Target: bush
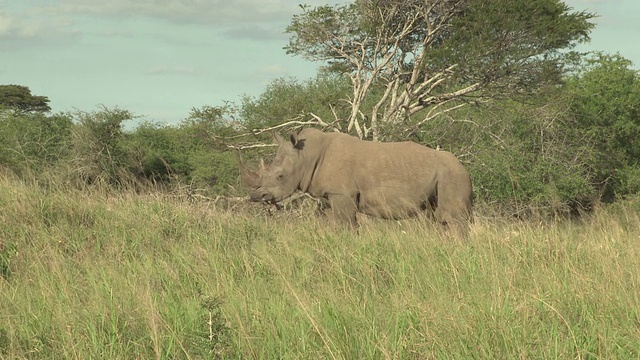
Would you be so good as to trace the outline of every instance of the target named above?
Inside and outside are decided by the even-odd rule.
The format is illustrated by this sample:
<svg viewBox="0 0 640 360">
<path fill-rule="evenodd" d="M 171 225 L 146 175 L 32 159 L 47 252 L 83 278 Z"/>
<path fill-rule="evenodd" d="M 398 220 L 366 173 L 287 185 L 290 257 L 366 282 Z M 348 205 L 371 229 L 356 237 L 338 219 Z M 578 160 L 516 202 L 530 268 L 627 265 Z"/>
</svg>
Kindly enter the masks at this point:
<svg viewBox="0 0 640 360">
<path fill-rule="evenodd" d="M 575 120 L 575 129 L 583 134 L 584 141 L 591 144 L 592 155 L 589 169 L 593 182 L 597 184 L 604 201 L 612 201 L 616 198 L 637 194 L 640 189 L 638 185 L 638 175 L 640 164 L 640 147 L 636 144 L 640 136 L 640 112 L 637 106 L 640 102 L 640 78 L 638 72 L 631 68 L 631 62 L 618 55 L 608 55 L 597 53 L 581 63 L 576 74 L 568 80 L 567 89 L 572 97 L 570 111 Z"/>
<path fill-rule="evenodd" d="M 135 167 L 132 171 L 139 177 L 152 180 L 157 183 L 168 184 L 185 184 L 215 194 L 228 193 L 230 185 L 235 185 L 239 176 L 238 165 L 236 155 L 227 148 L 225 141 L 236 133 L 233 123 L 223 119 L 226 109 L 205 107 L 201 109 L 194 109 L 190 117 L 177 126 L 148 123 L 144 123 L 137 127 L 127 138 L 127 147 L 130 151 L 134 159 Z"/>
<path fill-rule="evenodd" d="M 37 174 L 49 167 L 55 166 L 57 162 L 69 156 L 69 146 L 71 142 L 71 135 L 72 123 L 70 117 L 63 115 L 47 116 L 41 113 L 16 114 L 9 110 L 0 110 L 0 160 L 0 166 L 4 167 L 18 175 Z"/>
<path fill-rule="evenodd" d="M 571 213 L 589 207 L 596 191 L 586 172 L 590 154 L 588 146 L 580 141 L 580 134 L 573 130 L 573 119 L 566 115 L 566 100 L 561 93 L 543 95 L 528 104 L 511 101 L 498 101 L 485 107 L 472 107 L 456 113 L 456 119 L 444 116 L 428 124 L 422 134 L 415 140 L 431 147 L 438 147 L 455 153 L 470 172 L 474 185 L 474 192 L 479 203 L 490 204 L 503 214 L 522 216 L 534 214 L 545 216 Z"/>
<path fill-rule="evenodd" d="M 87 112 L 79 111 L 74 114 L 76 125 L 73 132 L 73 142 L 71 164 L 73 172 L 81 184 L 94 184 L 121 185 L 131 180 L 129 169 L 131 163 L 131 159 L 124 145 L 125 134 L 123 130 L 122 123 L 127 120 L 133 119 L 133 115 L 126 110 L 103 108 L 99 111 Z"/>
<path fill-rule="evenodd" d="M 619 199 L 627 197 L 633 197 L 640 194 L 640 166 L 631 166 L 629 165 L 617 170 L 615 177 L 616 183 L 613 185 L 616 190 Z"/>
<path fill-rule="evenodd" d="M 190 171 L 187 161 L 187 155 L 184 148 L 185 141 L 179 129 L 175 127 L 146 122 L 139 125 L 132 133 L 128 134 L 127 146 L 133 157 L 135 166 L 132 170 L 137 177 L 149 179 L 155 182 L 168 183 L 175 174 L 184 174 Z"/>
</svg>

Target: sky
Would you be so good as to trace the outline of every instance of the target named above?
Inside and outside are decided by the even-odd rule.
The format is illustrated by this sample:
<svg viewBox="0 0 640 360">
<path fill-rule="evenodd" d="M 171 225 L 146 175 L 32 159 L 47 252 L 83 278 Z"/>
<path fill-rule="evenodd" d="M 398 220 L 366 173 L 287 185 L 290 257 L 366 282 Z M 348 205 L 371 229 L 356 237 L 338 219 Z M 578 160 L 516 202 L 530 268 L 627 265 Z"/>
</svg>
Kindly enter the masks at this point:
<svg viewBox="0 0 640 360">
<path fill-rule="evenodd" d="M 304 3 L 312 6 L 351 2 L 347 0 L 40 0 L 0 0 L 0 84 L 15 84 L 29 87 L 33 95 L 48 96 L 52 112 L 94 111 L 103 106 L 128 110 L 143 120 L 167 123 L 178 123 L 187 117 L 191 109 L 239 102 L 242 96 L 259 96 L 273 80 L 281 77 L 310 78 L 316 74 L 318 64 L 284 53 L 289 36 L 283 32 L 294 14 L 302 13 L 298 3 Z M 586 11 L 598 14 L 590 43 L 579 48 L 584 51 L 601 51 L 620 54 L 634 63 L 634 68 L 640 69 L 640 47 L 635 45 L 640 29 L 640 0 L 564 0 L 575 11 Z"/>
</svg>

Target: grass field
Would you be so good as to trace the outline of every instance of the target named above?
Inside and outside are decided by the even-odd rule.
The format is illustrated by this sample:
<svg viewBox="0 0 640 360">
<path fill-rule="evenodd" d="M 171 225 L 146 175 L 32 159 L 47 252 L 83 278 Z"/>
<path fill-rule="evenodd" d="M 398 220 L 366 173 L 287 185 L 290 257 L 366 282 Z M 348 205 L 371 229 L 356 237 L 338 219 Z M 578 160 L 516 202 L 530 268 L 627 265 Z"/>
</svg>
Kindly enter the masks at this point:
<svg viewBox="0 0 640 360">
<path fill-rule="evenodd" d="M 328 229 L 313 216 L 291 218 L 220 209 L 213 203 L 166 195 L 75 191 L 40 187 L 0 176 L 0 359 L 208 359 L 212 358 L 273 359 L 640 359 L 640 215 L 630 207 L 607 208 L 580 222 L 534 223 L 478 218 L 467 241 L 444 238 L 430 225 L 414 221 L 370 221 L 357 233 Z"/>
</svg>

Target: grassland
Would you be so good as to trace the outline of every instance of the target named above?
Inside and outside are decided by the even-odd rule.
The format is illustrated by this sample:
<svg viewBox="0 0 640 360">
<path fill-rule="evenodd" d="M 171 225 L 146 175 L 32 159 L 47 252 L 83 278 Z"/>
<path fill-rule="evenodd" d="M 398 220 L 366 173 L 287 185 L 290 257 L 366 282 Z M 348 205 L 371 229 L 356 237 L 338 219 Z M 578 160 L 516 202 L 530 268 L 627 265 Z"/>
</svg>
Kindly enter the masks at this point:
<svg viewBox="0 0 640 360">
<path fill-rule="evenodd" d="M 368 222 L 356 233 L 327 228 L 312 215 L 292 218 L 218 208 L 214 203 L 167 195 L 76 191 L 43 187 L 0 176 L 0 359 L 187 359 L 232 358 L 245 359 L 519 359 L 640 359 L 640 215 L 632 207 L 620 206 L 604 210 L 581 222 L 529 223 L 481 218 L 473 225 L 471 238 L 463 241 L 442 237 L 428 224 L 417 222 Z"/>
</svg>

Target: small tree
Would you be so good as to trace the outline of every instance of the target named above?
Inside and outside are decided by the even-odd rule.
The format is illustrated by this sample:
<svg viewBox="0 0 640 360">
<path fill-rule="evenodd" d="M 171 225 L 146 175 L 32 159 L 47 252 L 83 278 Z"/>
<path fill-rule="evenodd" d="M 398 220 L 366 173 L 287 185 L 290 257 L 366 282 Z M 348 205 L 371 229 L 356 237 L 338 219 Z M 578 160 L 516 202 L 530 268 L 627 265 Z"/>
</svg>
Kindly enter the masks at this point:
<svg viewBox="0 0 640 360">
<path fill-rule="evenodd" d="M 346 101 L 352 106 L 345 123 L 347 132 L 355 131 L 360 138 L 383 139 L 382 129 L 388 128 L 401 132 L 402 137 L 413 135 L 427 122 L 438 116 L 479 100 L 529 91 L 542 84 L 558 82 L 563 71 L 561 51 L 587 40 L 593 24 L 588 21 L 595 15 L 584 12 L 573 12 L 561 0 L 357 0 L 353 4 L 315 7 L 302 6 L 303 13 L 295 16 L 286 31 L 292 35 L 286 52 L 314 61 L 324 61 L 328 70 L 348 75 L 352 85 L 352 93 Z M 364 105 L 372 95 L 376 98 L 368 109 Z"/>
<path fill-rule="evenodd" d="M 32 95 L 30 90 L 28 87 L 19 85 L 0 85 L 0 106 L 4 106 L 19 113 L 48 112 L 52 109 L 48 106 L 49 100 L 46 96 L 38 96 Z"/>
</svg>

